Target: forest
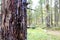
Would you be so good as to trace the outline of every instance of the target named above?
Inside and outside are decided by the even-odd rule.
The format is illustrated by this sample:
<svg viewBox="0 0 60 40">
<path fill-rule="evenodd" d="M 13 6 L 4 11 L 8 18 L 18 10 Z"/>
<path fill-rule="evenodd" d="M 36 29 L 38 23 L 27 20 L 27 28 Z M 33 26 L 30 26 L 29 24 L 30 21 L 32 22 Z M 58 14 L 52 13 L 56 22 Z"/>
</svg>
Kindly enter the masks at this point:
<svg viewBox="0 0 60 40">
<path fill-rule="evenodd" d="M 28 6 L 30 9 L 27 9 L 27 23 L 28 25 L 27 26 L 28 27 L 27 32 L 28 32 L 28 37 L 27 38 L 28 38 L 28 40 L 60 40 L 60 36 L 57 36 L 60 35 L 60 0 L 38 0 L 38 2 L 36 1 L 35 4 L 34 3 L 35 0 L 33 1 L 33 0 L 28 0 L 28 2 L 30 3 Z M 37 2 L 37 5 L 35 7 L 32 7 L 32 5 L 34 6 L 36 3 Z M 31 9 L 32 9 L 32 10 Z"/>
<path fill-rule="evenodd" d="M 60 0 L 0 0 L 0 40 L 60 40 Z"/>
<path fill-rule="evenodd" d="M 40 26 L 40 25 L 43 25 L 48 27 L 59 27 L 60 24 L 60 18 L 59 17 L 60 17 L 59 13 L 60 13 L 60 3 L 59 0 L 39 0 L 37 6 L 35 6 L 35 8 L 33 9 L 32 5 L 33 5 L 33 3 L 32 0 L 31 0 L 30 1 L 28 0 L 28 2 L 30 2 L 30 4 L 28 5 L 29 8 L 31 8 L 31 9 L 27 9 L 27 20 L 28 20 L 28 25 L 30 25 L 31 26 L 32 25 L 32 26 L 35 25 L 35 26 Z M 32 9 L 32 10 L 31 9 Z M 33 16 L 34 15 L 34 16 Z"/>
</svg>

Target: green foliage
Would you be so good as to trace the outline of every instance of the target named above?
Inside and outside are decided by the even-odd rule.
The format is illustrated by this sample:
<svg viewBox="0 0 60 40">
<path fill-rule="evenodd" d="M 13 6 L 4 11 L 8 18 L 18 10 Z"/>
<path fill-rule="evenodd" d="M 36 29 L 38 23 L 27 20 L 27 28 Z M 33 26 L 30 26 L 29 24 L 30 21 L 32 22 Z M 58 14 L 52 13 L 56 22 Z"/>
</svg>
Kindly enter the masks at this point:
<svg viewBox="0 0 60 40">
<path fill-rule="evenodd" d="M 28 2 L 32 4 L 32 0 L 28 0 Z"/>
<path fill-rule="evenodd" d="M 45 2 L 45 0 L 39 0 L 39 4 L 40 2 L 41 4 Z"/>
</svg>

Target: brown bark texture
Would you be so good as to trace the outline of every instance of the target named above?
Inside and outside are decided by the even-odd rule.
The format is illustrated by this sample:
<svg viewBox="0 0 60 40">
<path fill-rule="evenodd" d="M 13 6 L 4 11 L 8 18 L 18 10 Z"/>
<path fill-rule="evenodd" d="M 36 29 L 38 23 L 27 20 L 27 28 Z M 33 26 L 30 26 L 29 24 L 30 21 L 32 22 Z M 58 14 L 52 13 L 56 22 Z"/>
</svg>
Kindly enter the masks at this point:
<svg viewBox="0 0 60 40">
<path fill-rule="evenodd" d="M 1 6 L 2 12 L 1 10 L 2 15 L 2 19 L 1 32 L 0 31 L 1 35 L 1 39 L 0 40 L 27 40 L 27 20 L 26 7 L 26 0 L 2 0 L 2 8 Z"/>
</svg>

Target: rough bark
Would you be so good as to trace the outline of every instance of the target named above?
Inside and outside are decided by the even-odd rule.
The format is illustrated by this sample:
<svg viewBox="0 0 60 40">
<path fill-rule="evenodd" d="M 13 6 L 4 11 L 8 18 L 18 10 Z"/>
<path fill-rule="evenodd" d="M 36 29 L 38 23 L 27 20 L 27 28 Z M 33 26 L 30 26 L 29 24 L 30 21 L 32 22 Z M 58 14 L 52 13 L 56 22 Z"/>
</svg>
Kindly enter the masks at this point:
<svg viewBox="0 0 60 40">
<path fill-rule="evenodd" d="M 26 37 L 27 28 L 26 30 L 27 26 L 27 21 L 26 8 L 26 0 L 2 0 L 3 3 L 2 8 L 2 21 L 1 34 L 1 39 L 4 40 L 28 40 L 26 39 L 27 35 Z"/>
</svg>

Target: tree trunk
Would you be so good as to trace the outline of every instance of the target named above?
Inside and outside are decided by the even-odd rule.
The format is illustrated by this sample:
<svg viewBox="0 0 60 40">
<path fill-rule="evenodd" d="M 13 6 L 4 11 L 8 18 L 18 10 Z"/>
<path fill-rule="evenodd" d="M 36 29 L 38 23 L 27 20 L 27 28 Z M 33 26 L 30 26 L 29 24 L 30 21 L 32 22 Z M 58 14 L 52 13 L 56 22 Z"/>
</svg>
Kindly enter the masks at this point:
<svg viewBox="0 0 60 40">
<path fill-rule="evenodd" d="M 50 27 L 50 17 L 49 6 L 49 0 L 46 0 L 46 12 L 47 14 L 46 19 L 46 23 L 47 27 Z"/>
<path fill-rule="evenodd" d="M 60 0 L 59 1 L 59 18 L 60 16 Z M 60 17 L 59 19 L 59 23 L 60 23 Z M 59 24 L 59 25 L 60 25 L 60 24 Z"/>
<path fill-rule="evenodd" d="M 51 1 L 51 15 L 50 19 L 51 23 L 51 26 L 53 26 L 53 15 L 52 11 L 53 13 L 52 6 L 52 0 Z"/>
<path fill-rule="evenodd" d="M 54 21 L 56 27 L 58 24 L 58 18 L 59 20 L 58 15 L 58 0 L 55 0 L 55 15 L 54 13 L 55 17 L 55 23 Z"/>
<path fill-rule="evenodd" d="M 26 8 L 27 4 L 26 6 L 26 0 L 2 0 L 3 3 L 2 8 L 2 13 L 3 13 L 2 17 L 2 21 L 1 34 L 1 39 L 4 40 L 27 40 L 26 37 L 27 37 L 26 33 L 27 35 L 27 19 Z"/>
</svg>

